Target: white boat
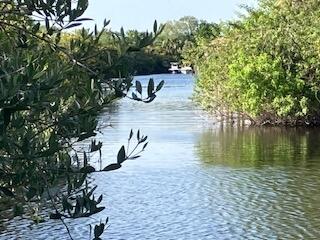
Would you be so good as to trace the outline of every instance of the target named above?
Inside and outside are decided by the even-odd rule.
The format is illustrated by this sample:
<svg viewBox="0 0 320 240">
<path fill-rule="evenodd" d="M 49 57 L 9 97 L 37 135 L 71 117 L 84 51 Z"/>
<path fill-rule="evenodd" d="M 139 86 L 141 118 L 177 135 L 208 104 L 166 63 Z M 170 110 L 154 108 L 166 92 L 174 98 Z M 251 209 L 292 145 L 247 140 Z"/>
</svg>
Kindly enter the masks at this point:
<svg viewBox="0 0 320 240">
<path fill-rule="evenodd" d="M 171 66 L 168 70 L 174 74 L 182 73 L 181 72 L 181 71 L 178 63 L 176 62 L 171 62 L 171 64 L 170 62 Z"/>
<path fill-rule="evenodd" d="M 187 74 L 192 74 L 193 72 L 193 71 L 192 67 L 188 66 L 187 66 L 180 68 L 178 63 L 176 62 L 171 62 L 171 66 L 168 70 L 174 74 L 180 74 L 178 73 Z"/>
<path fill-rule="evenodd" d="M 193 72 L 193 71 L 192 67 L 188 66 L 186 66 L 181 68 L 180 69 L 181 73 L 184 74 L 192 74 Z"/>
</svg>

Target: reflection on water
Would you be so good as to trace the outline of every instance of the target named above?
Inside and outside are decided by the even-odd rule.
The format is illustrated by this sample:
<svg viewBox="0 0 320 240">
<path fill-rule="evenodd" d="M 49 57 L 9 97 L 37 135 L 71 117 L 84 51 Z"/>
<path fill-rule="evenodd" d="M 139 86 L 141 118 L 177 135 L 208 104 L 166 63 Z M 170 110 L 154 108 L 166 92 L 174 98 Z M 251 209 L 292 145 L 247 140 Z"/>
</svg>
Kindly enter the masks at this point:
<svg viewBox="0 0 320 240">
<path fill-rule="evenodd" d="M 150 137 L 150 145 L 141 159 L 125 163 L 123 168 L 109 174 L 95 174 L 93 177 L 99 186 L 98 191 L 104 194 L 103 204 L 107 206 L 107 210 L 96 216 L 96 220 L 109 216 L 111 225 L 106 233 L 106 239 L 120 240 L 167 239 L 297 239 L 320 239 L 320 142 L 320 133 L 317 129 L 244 128 L 216 125 L 206 119 L 205 114 L 195 107 L 189 98 L 192 94 L 193 80 L 190 76 L 180 75 L 159 75 L 154 77 L 156 82 L 165 79 L 166 85 L 152 104 L 143 104 L 126 100 L 119 102 L 105 111 L 100 118 L 102 126 L 111 123 L 112 127 L 105 127 L 98 140 L 103 141 L 103 161 L 105 165 L 114 161 L 118 149 L 125 142 L 131 128 L 139 129 Z M 1 239 L 57 239 L 56 233 L 62 234 L 58 239 L 67 239 L 64 228 L 59 222 L 31 225 L 28 220 L 15 219 L 5 223 L 7 229 L 1 233 Z M 82 219 L 69 222 L 71 231 L 76 239 L 88 239 L 88 224 L 94 222 L 94 219 Z M 149 77 L 139 77 L 145 84 Z"/>
<path fill-rule="evenodd" d="M 293 128 L 251 128 L 245 127 L 237 128 L 220 126 L 219 128 L 209 131 L 204 132 L 199 139 L 196 145 L 197 151 L 202 161 L 207 164 L 228 166 L 233 168 L 242 167 L 275 167 L 280 166 L 289 168 L 294 167 L 308 168 L 319 167 L 320 163 L 320 130 L 311 128 L 309 129 L 301 128 L 297 129 Z"/>
<path fill-rule="evenodd" d="M 224 212 L 234 216 L 229 215 L 231 222 L 240 224 L 234 229 L 243 230 L 233 236 L 242 236 L 246 239 L 318 239 L 320 235 L 320 176 L 319 172 L 320 164 L 320 132 L 315 129 L 243 128 L 224 127 L 204 132 L 199 139 L 196 145 L 197 152 L 208 176 L 213 176 L 214 181 L 206 184 L 211 188 L 216 185 L 214 196 L 223 196 Z M 216 167 L 223 167 L 223 176 L 216 177 Z"/>
</svg>

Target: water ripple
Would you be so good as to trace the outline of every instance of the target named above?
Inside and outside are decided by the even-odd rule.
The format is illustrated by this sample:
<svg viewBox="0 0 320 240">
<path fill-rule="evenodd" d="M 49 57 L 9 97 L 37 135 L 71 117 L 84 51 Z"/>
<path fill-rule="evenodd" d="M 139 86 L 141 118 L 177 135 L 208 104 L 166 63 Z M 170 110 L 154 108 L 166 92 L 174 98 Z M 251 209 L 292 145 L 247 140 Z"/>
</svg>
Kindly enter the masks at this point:
<svg viewBox="0 0 320 240">
<path fill-rule="evenodd" d="M 103 205 L 108 207 L 94 219 L 85 219 L 68 222 L 75 239 L 88 239 L 88 224 L 102 218 L 110 217 L 110 226 L 105 235 L 107 239 L 120 240 L 135 240 L 148 239 L 152 240 L 221 239 L 320 239 L 320 175 L 318 170 L 320 166 L 320 134 L 319 130 L 291 129 L 258 129 L 227 127 L 208 123 L 202 112 L 194 106 L 189 98 L 192 94 L 193 80 L 187 76 L 160 75 L 152 76 L 156 82 L 165 79 L 167 84 L 154 103 L 146 105 L 125 100 L 108 108 L 100 118 L 101 123 L 111 123 L 112 127 L 106 127 L 98 138 L 105 143 L 103 150 L 103 164 L 113 162 L 120 146 L 124 143 L 131 128 L 139 129 L 150 137 L 150 146 L 141 159 L 125 163 L 123 168 L 109 174 L 94 174 L 94 180 L 99 186 L 97 191 L 104 195 Z M 33 225 L 29 221 L 17 218 L 3 223 L 7 229 L 1 233 L 1 239 L 57 239 L 57 232 L 60 239 L 67 239 L 66 231 L 59 221 Z M 138 77 L 145 85 L 148 77 Z"/>
</svg>

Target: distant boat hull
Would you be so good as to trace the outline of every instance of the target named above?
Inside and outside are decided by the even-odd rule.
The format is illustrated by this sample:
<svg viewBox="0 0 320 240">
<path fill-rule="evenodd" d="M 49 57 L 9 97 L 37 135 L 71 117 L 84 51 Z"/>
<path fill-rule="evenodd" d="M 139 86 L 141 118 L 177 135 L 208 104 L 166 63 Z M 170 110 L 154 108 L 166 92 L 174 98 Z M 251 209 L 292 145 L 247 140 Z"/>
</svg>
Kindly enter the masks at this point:
<svg viewBox="0 0 320 240">
<path fill-rule="evenodd" d="M 169 68 L 169 71 L 173 74 L 180 74 L 183 73 L 179 70 L 170 70 Z"/>
<path fill-rule="evenodd" d="M 184 74 L 192 74 L 193 73 L 193 69 L 192 68 L 188 66 L 189 67 L 184 67 L 180 68 L 181 73 Z"/>
<path fill-rule="evenodd" d="M 180 68 L 178 63 L 174 62 L 173 63 L 172 61 L 171 66 L 168 70 L 173 74 L 191 74 L 193 73 L 193 69 L 192 68 L 188 66 L 189 67 L 184 67 Z"/>
<path fill-rule="evenodd" d="M 181 70 L 181 73 L 184 74 L 193 74 L 193 70 Z"/>
</svg>

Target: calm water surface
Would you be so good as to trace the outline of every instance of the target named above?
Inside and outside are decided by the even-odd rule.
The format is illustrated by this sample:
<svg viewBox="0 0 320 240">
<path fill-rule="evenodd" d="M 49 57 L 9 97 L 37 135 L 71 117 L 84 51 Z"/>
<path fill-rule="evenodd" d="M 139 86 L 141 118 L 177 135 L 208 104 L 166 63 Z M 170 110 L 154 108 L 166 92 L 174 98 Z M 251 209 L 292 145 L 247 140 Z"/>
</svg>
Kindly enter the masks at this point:
<svg viewBox="0 0 320 240">
<path fill-rule="evenodd" d="M 70 228 L 76 239 L 88 239 L 88 225 L 102 218 L 110 217 L 110 227 L 104 235 L 106 239 L 125 240 L 159 239 L 163 240 L 204 239 L 320 239 L 320 131 L 313 129 L 252 129 L 214 124 L 190 100 L 194 81 L 191 76 L 177 75 L 155 75 L 155 81 L 165 80 L 166 84 L 156 100 L 150 104 L 145 104 L 124 100 L 107 109 L 100 119 L 102 124 L 111 123 L 113 127 L 103 128 L 103 134 L 97 137 L 105 143 L 103 150 L 103 161 L 104 165 L 115 161 L 117 150 L 125 143 L 131 128 L 140 130 L 150 138 L 150 145 L 140 159 L 126 162 L 121 170 L 106 174 L 95 174 L 92 180 L 98 184 L 98 192 L 105 194 L 103 204 L 108 208 L 93 219 L 84 219 L 69 222 Z M 65 230 L 59 221 L 30 226 L 30 221 L 17 218 L 8 222 L 1 223 L 5 229 L 1 232 L 0 239 L 68 239 Z M 146 83 L 149 77 L 136 77 Z M 62 237 L 57 237 L 58 232 Z"/>
</svg>

